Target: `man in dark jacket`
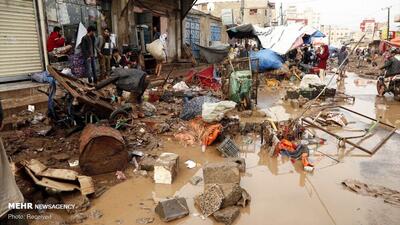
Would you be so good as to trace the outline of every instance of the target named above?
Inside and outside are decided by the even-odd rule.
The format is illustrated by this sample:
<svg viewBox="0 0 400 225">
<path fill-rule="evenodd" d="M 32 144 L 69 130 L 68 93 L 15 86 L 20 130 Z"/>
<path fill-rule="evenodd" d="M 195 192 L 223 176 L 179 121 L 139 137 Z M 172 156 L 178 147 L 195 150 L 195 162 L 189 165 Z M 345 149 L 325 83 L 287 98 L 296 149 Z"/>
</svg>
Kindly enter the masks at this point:
<svg viewBox="0 0 400 225">
<path fill-rule="evenodd" d="M 112 73 L 110 78 L 104 80 L 100 82 L 96 85 L 94 89 L 98 90 L 112 83 L 116 85 L 117 91 L 117 96 L 122 96 L 122 91 L 127 91 L 131 93 L 131 101 L 134 103 L 142 103 L 142 97 L 150 82 L 146 78 L 146 74 L 144 71 L 136 69 L 130 69 L 116 68 Z"/>
<path fill-rule="evenodd" d="M 97 83 L 96 69 L 95 56 L 95 50 L 96 52 L 95 45 L 95 36 L 96 28 L 93 26 L 89 26 L 87 30 L 87 34 L 81 38 L 81 50 L 85 61 L 84 61 L 89 83 L 93 83 L 91 82 Z"/>
<path fill-rule="evenodd" d="M 400 54 L 397 54 L 397 50 L 395 49 L 391 51 L 391 54 L 388 59 L 385 63 L 380 69 L 384 69 L 386 70 L 385 77 L 391 77 L 400 74 Z"/>
</svg>

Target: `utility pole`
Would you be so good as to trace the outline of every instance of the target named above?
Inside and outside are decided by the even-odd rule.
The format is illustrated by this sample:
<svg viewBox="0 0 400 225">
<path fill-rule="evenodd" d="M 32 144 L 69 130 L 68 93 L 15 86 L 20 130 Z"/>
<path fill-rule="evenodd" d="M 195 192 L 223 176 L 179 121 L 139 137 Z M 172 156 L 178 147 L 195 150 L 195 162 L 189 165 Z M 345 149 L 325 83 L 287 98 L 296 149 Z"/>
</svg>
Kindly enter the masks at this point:
<svg viewBox="0 0 400 225">
<path fill-rule="evenodd" d="M 388 15 L 387 16 L 387 34 L 386 39 L 389 40 L 390 24 L 390 10 L 392 6 L 388 6 L 388 7 L 381 9 L 383 10 L 387 10 Z"/>
<path fill-rule="evenodd" d="M 281 20 L 280 18 L 281 21 L 281 25 L 283 25 L 283 10 L 282 3 L 281 1 L 280 8 L 280 14 Z"/>
<path fill-rule="evenodd" d="M 329 25 L 328 32 L 328 45 L 332 44 L 331 43 L 331 25 Z"/>
<path fill-rule="evenodd" d="M 240 9 L 241 13 L 241 21 L 243 25 L 244 23 L 244 4 L 245 4 L 244 0 L 241 0 L 241 5 Z"/>
</svg>

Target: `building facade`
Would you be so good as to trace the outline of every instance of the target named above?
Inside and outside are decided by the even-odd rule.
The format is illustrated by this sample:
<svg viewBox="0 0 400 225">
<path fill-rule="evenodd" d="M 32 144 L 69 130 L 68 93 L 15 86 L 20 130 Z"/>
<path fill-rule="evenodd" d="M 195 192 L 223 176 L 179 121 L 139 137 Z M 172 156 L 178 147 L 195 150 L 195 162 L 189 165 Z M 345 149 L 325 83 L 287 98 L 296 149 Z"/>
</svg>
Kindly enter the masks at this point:
<svg viewBox="0 0 400 225">
<path fill-rule="evenodd" d="M 226 26 L 223 25 L 221 18 L 211 15 L 195 9 L 191 9 L 183 21 L 183 38 L 184 42 L 190 45 L 192 49 L 193 55 L 196 59 L 200 59 L 200 54 L 199 49 L 196 45 L 206 46 L 211 46 L 218 43 L 228 43 L 228 36 L 226 32 Z"/>
<path fill-rule="evenodd" d="M 270 2 L 266 0 L 255 0 L 247 1 L 234 0 L 230 1 L 217 1 L 205 3 L 202 3 L 195 5 L 196 9 L 206 13 L 210 13 L 212 15 L 218 17 L 222 17 L 225 13 L 231 14 L 226 16 L 233 18 L 231 24 L 226 24 L 224 25 L 250 24 L 257 25 L 263 27 L 271 26 L 272 24 L 276 23 L 276 14 L 275 3 Z"/>
<path fill-rule="evenodd" d="M 286 24 L 295 23 L 301 23 L 305 25 L 309 25 L 315 27 L 316 29 L 320 29 L 320 13 L 319 13 L 315 11 L 311 8 L 307 8 L 302 11 L 298 10 L 297 6 L 293 5 L 289 5 L 287 9 L 285 11 L 285 22 Z"/>
<path fill-rule="evenodd" d="M 343 27 L 335 25 L 320 25 L 320 31 L 326 35 L 327 42 L 332 45 L 338 47 L 342 45 L 350 42 L 352 38 L 352 33 L 350 29 L 348 28 Z"/>
<path fill-rule="evenodd" d="M 183 19 L 192 7 L 194 0 L 144 0 L 138 1 L 128 0 L 5 0 L 0 0 L 0 28 L 1 32 L 0 41 L 2 48 L 0 52 L 0 82 L 7 81 L 26 79 L 28 74 L 43 71 L 49 62 L 46 47 L 46 39 L 55 26 L 61 27 L 67 43 L 76 44 L 77 30 L 80 22 L 86 27 L 90 25 L 96 26 L 99 34 L 105 26 L 115 34 L 117 45 L 138 48 L 153 40 L 153 27 L 157 27 L 160 32 L 168 34 L 168 61 L 178 60 L 181 56 L 181 48 L 183 40 L 182 29 L 182 23 Z"/>
</svg>

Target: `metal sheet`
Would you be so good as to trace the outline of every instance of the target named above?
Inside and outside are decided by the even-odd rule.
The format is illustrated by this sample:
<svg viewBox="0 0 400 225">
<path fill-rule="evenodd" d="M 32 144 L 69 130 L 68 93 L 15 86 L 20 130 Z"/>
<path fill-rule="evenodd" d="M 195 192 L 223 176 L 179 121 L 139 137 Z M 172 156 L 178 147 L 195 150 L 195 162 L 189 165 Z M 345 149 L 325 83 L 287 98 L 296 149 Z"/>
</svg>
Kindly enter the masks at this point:
<svg viewBox="0 0 400 225">
<path fill-rule="evenodd" d="M 0 48 L 2 49 L 0 52 L 0 77 L 16 76 L 21 75 L 26 75 L 30 73 L 42 71 L 43 69 L 38 31 L 36 23 L 36 19 L 35 8 L 33 0 L 15 0 L 11 1 L 7 0 L 0 0 L 0 29 L 1 33 L 0 40 Z"/>
</svg>

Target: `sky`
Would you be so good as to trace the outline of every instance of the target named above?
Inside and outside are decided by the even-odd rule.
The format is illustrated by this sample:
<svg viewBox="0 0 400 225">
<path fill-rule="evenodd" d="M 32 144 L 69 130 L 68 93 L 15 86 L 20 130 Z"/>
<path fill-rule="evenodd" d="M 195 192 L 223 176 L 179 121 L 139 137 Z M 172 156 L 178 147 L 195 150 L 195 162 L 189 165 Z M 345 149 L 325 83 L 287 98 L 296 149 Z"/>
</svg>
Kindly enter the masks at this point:
<svg viewBox="0 0 400 225">
<path fill-rule="evenodd" d="M 277 9 L 277 15 L 279 15 L 279 7 L 282 2 L 284 11 L 289 5 L 296 5 L 299 10 L 309 7 L 321 13 L 321 24 L 337 25 L 350 28 L 354 30 L 359 29 L 359 25 L 364 18 L 374 18 L 379 22 L 383 22 L 387 21 L 387 10 L 381 9 L 386 7 L 391 6 L 391 30 L 399 30 L 400 23 L 394 24 L 394 15 L 400 15 L 400 0 L 270 0 L 270 2 L 275 2 Z M 198 2 L 212 2 L 213 0 L 205 1 L 207 0 L 198 0 Z M 244 0 L 248 2 L 253 0 Z"/>
</svg>

